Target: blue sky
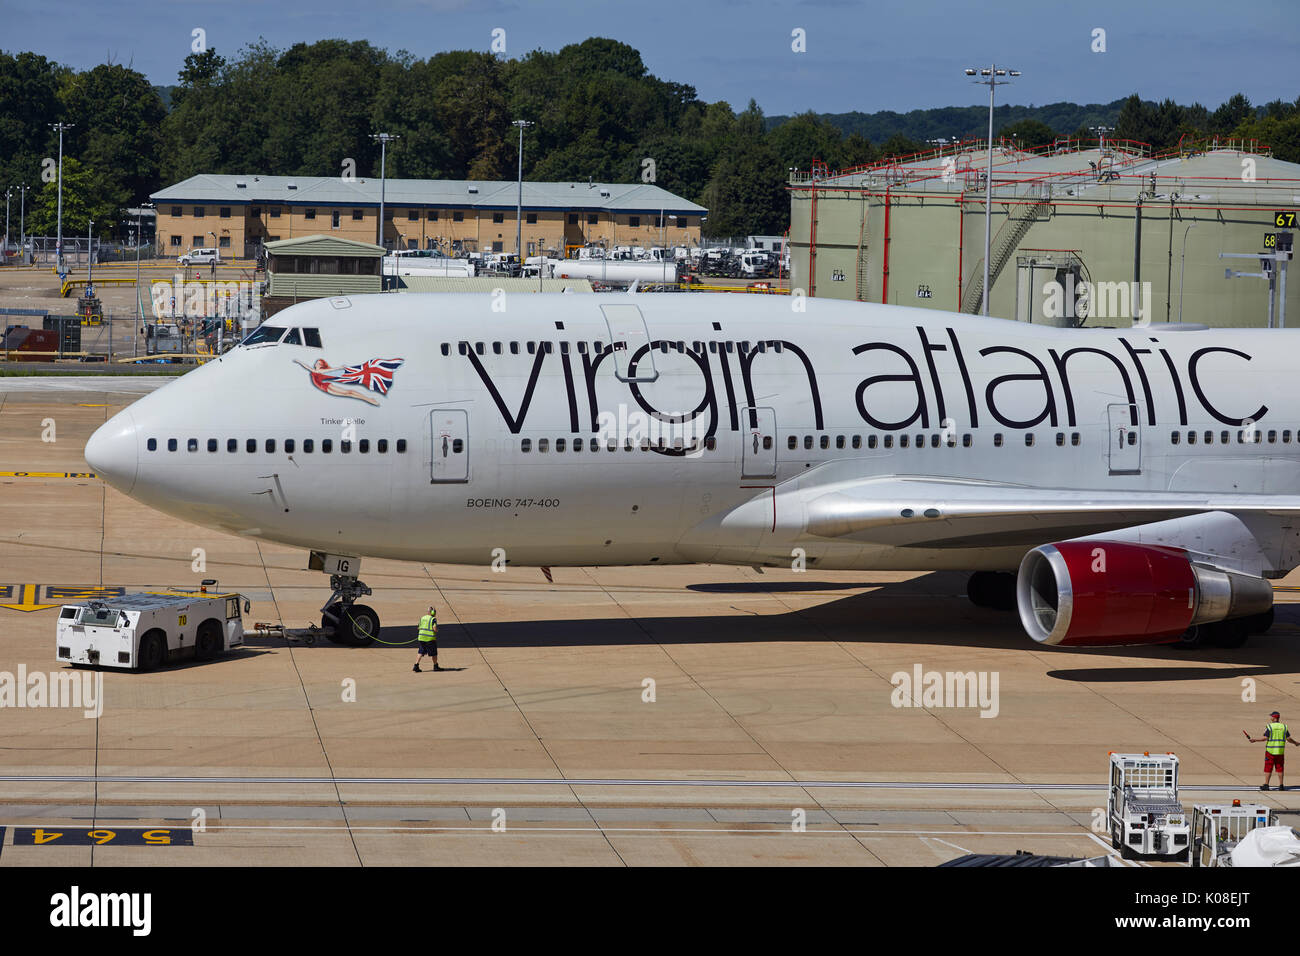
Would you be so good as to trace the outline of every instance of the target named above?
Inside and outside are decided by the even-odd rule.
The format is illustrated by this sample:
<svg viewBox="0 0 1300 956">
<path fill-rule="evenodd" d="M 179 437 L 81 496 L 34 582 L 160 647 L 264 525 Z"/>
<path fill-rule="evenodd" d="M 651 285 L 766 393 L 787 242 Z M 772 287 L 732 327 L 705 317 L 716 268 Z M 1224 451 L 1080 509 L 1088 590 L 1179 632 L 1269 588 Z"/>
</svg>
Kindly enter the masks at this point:
<svg viewBox="0 0 1300 956">
<path fill-rule="evenodd" d="M 797 2 L 552 0 L 543 3 L 494 0 L 160 0 L 61 0 L 51 4 L 0 0 L 0 49 L 34 51 L 80 70 L 110 60 L 131 64 L 159 84 L 172 83 L 190 48 L 192 29 L 203 28 L 209 45 L 228 55 L 261 36 L 277 47 L 332 37 L 363 39 L 391 51 L 404 49 L 420 58 L 448 49 L 489 49 L 494 28 L 504 29 L 507 57 L 538 48 L 553 50 L 593 35 L 613 37 L 637 48 L 653 75 L 695 86 L 702 99 L 728 101 L 740 109 L 752 96 L 767 114 L 915 109 L 987 102 L 984 88 L 971 85 L 960 70 L 994 60 L 1024 71 L 1017 83 L 999 90 L 999 103 L 1106 102 L 1138 90 L 1145 97 L 1216 106 L 1234 92 L 1244 91 L 1254 103 L 1300 95 L 1300 81 L 1293 72 L 1300 41 L 1300 6 L 1293 0 L 1181 0 L 1100 0 L 1087 4 L 1045 0 L 972 0 L 816 0 Z M 1095 29 L 1105 30 L 1106 53 L 1091 51 Z M 806 52 L 792 51 L 794 30 L 805 30 Z"/>
</svg>

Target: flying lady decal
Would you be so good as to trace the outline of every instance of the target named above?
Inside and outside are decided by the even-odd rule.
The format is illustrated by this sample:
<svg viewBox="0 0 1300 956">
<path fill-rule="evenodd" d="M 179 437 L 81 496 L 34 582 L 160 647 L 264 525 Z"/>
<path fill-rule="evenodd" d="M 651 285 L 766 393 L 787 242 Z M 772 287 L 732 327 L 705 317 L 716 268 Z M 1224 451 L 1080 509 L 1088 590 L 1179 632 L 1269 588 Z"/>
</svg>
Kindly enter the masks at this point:
<svg viewBox="0 0 1300 956">
<path fill-rule="evenodd" d="M 310 367 L 298 359 L 294 362 L 308 371 L 311 382 L 316 388 L 332 396 L 357 399 L 378 407 L 380 403 L 371 392 L 384 397 L 392 386 L 394 374 L 404 363 L 404 359 L 379 359 L 375 358 L 359 365 L 332 368 L 321 358 Z M 349 388 L 344 386 L 359 386 L 359 388 Z"/>
</svg>

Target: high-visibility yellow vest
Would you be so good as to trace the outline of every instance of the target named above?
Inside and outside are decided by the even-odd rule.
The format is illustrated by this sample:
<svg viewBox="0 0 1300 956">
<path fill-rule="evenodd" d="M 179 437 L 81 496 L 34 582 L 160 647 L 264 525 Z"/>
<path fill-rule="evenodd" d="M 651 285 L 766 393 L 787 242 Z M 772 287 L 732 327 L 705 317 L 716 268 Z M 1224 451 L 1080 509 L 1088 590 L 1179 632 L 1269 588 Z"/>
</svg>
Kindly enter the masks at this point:
<svg viewBox="0 0 1300 956">
<path fill-rule="evenodd" d="M 437 631 L 436 615 L 426 614 L 420 618 L 419 627 L 418 640 L 422 642 L 436 641 Z"/>
<path fill-rule="evenodd" d="M 1266 751 L 1271 754 L 1279 755 L 1284 753 L 1286 739 L 1288 735 L 1287 725 L 1279 722 L 1267 724 L 1266 737 Z"/>
</svg>

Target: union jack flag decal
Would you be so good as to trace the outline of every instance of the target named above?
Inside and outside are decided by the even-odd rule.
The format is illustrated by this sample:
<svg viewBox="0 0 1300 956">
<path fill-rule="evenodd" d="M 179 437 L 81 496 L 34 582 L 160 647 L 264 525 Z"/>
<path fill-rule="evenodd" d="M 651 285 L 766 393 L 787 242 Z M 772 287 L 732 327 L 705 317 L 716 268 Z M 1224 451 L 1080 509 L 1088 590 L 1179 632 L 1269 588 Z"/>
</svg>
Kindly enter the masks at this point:
<svg viewBox="0 0 1300 956">
<path fill-rule="evenodd" d="M 373 392 L 385 397 L 392 386 L 394 373 L 404 364 L 404 359 L 384 359 L 374 358 L 361 364 L 331 369 L 324 360 L 317 360 L 310 368 L 301 362 L 297 363 L 308 371 L 312 384 L 320 390 L 334 396 L 357 398 L 372 404 L 379 404 L 366 393 Z M 360 386 L 362 393 L 340 386 Z"/>
</svg>

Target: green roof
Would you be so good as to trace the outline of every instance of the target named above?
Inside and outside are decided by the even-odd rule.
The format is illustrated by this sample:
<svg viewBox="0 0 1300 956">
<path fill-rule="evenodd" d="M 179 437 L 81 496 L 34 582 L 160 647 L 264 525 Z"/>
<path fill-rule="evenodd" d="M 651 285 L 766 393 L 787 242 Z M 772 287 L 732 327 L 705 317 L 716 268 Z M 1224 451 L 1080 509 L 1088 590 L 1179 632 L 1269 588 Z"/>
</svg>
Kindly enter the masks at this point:
<svg viewBox="0 0 1300 956">
<path fill-rule="evenodd" d="M 264 243 L 268 253 L 274 255 L 342 255 L 379 258 L 385 255 L 386 251 L 380 246 L 370 243 L 318 234 L 275 241 Z"/>
</svg>

